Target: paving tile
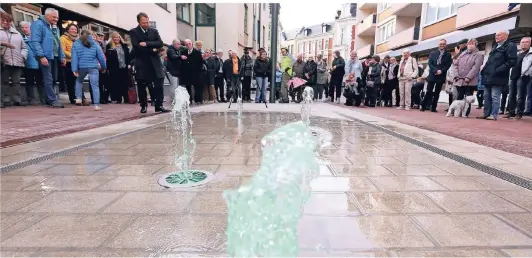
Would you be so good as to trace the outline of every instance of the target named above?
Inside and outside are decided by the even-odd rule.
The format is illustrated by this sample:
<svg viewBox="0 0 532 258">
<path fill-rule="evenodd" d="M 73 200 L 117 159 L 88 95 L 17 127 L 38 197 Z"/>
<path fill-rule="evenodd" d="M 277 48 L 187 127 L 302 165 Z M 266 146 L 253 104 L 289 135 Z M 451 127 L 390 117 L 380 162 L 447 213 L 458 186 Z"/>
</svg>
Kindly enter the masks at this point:
<svg viewBox="0 0 532 258">
<path fill-rule="evenodd" d="M 82 165 L 89 164 L 102 158 L 104 156 L 62 156 L 46 161 L 45 160 L 44 164 L 63 164 Z"/>
<path fill-rule="evenodd" d="M 217 173 L 224 174 L 232 176 L 251 176 L 256 172 L 258 171 L 259 167 L 258 165 L 221 165 L 220 168 Z"/>
<path fill-rule="evenodd" d="M 382 193 L 363 193 L 355 194 L 356 197 L 366 213 L 375 213 L 379 214 L 396 213 L 439 213 L 444 212 L 439 208 L 428 198 L 421 193 L 411 192 L 386 192 Z"/>
<path fill-rule="evenodd" d="M 75 191 L 84 190 L 89 190 L 93 189 L 102 184 L 109 181 L 115 177 L 109 176 L 54 176 L 42 181 L 38 184 L 26 188 L 23 190 L 32 191 L 38 190 L 46 191 L 77 190 Z"/>
<path fill-rule="evenodd" d="M 329 192 L 373 192 L 378 190 L 367 178 L 361 177 L 319 177 L 310 182 L 312 191 Z"/>
<path fill-rule="evenodd" d="M 138 213 L 159 214 L 178 213 L 182 213 L 197 193 L 177 192 L 129 192 L 108 207 L 102 212 L 107 213 Z"/>
<path fill-rule="evenodd" d="M 424 191 L 443 190 L 447 189 L 434 181 L 426 177 L 416 176 L 398 176 L 394 177 L 386 176 L 382 176 L 380 177 L 370 177 L 373 181 L 379 187 L 384 191 Z"/>
<path fill-rule="evenodd" d="M 3 165 L 7 165 L 16 163 L 20 162 L 34 158 L 40 157 L 45 155 L 49 153 L 47 152 L 27 151 L 19 153 L 11 155 L 3 156 L 2 155 L 0 163 Z"/>
<path fill-rule="evenodd" d="M 200 216 L 192 215 L 176 216 L 173 215 L 169 216 L 154 216 L 140 217 L 125 230 L 118 235 L 115 239 L 105 244 L 106 247 L 119 248 L 139 248 L 153 250 L 158 250 L 163 249 L 175 252 L 184 251 L 225 251 L 226 245 L 226 238 L 225 231 L 227 219 L 225 216 Z"/>
<path fill-rule="evenodd" d="M 532 257 L 532 249 L 502 249 L 503 252 L 507 254 L 511 257 Z"/>
<path fill-rule="evenodd" d="M 415 217 L 431 236 L 444 247 L 459 246 L 473 246 L 484 247 L 509 246 L 532 245 L 532 239 L 506 224 L 493 216 L 481 214 L 477 215 L 420 215 Z"/>
<path fill-rule="evenodd" d="M 48 214 L 33 214 L 27 213 L 21 214 L 15 213 L 17 214 L 8 214 L 4 213 L 1 215 L 0 226 L 2 228 L 1 241 L 3 241 L 8 238 L 38 222 L 48 216 Z"/>
<path fill-rule="evenodd" d="M 498 192 L 494 192 L 494 194 L 498 195 L 509 201 L 514 203 L 530 211 L 532 211 L 532 192 L 528 191 L 496 191 Z"/>
<path fill-rule="evenodd" d="M 106 250 L 101 250 L 87 251 L 83 250 L 69 251 L 42 252 L 38 253 L 40 257 L 149 257 L 155 253 L 145 250 L 147 251 L 142 250 L 122 249 L 108 249 Z M 172 257 L 169 254 L 168 257 Z"/>
<path fill-rule="evenodd" d="M 226 165 L 245 165 L 248 158 L 246 157 L 229 157 L 223 158 L 212 156 L 202 156 L 204 157 L 199 157 L 192 163 L 195 165 L 219 165 L 217 164 Z"/>
<path fill-rule="evenodd" d="M 451 190 L 489 190 L 489 187 L 476 181 L 472 178 L 471 177 L 453 176 L 432 176 L 431 179 L 439 183 L 445 187 Z"/>
<path fill-rule="evenodd" d="M 449 212 L 485 212 L 483 213 L 492 212 L 523 212 L 524 210 L 497 196 L 489 192 L 427 192 L 426 195 L 439 205 Z"/>
<path fill-rule="evenodd" d="M 450 175 L 448 172 L 433 165 L 383 165 L 387 168 L 394 173 L 398 175 L 412 175 L 427 176 L 446 175 Z"/>
<path fill-rule="evenodd" d="M 455 249 L 453 250 L 417 251 L 405 250 L 394 252 L 398 257 L 505 257 L 502 253 L 492 249 L 471 249 L 473 250 L 467 249 L 462 250 L 460 249 Z"/>
<path fill-rule="evenodd" d="M 28 187 L 33 185 L 37 185 L 42 182 L 48 178 L 50 177 L 40 176 L 18 176 L 7 174 L 8 175 L 4 175 L 0 176 L 0 188 L 2 191 L 11 190 L 21 190 Z"/>
<path fill-rule="evenodd" d="M 104 207 L 109 203 L 113 201 L 120 196 L 120 193 L 87 192 L 54 192 L 42 199 L 21 209 L 20 211 L 27 212 L 43 212 L 62 213 L 60 212 L 69 213 L 95 213 L 100 209 Z"/>
<path fill-rule="evenodd" d="M 1 247 L 55 247 L 86 248 L 97 247 L 103 243 L 110 235 L 117 232 L 122 228 L 124 224 L 131 219 L 127 216 L 105 215 L 96 215 L 92 214 L 87 216 L 83 215 L 54 215 L 50 216 L 6 240 L 1 243 Z"/>
<path fill-rule="evenodd" d="M 153 174 L 165 166 L 161 164 L 156 165 L 111 165 L 102 169 L 97 172 L 97 175 L 119 175 L 123 176 L 126 175 L 145 176 L 149 176 Z"/>
<path fill-rule="evenodd" d="M 1 212 L 13 212 L 18 210 L 47 196 L 49 194 L 45 192 L 1 192 L 0 198 L 1 200 L 1 204 L 0 206 Z"/>
<path fill-rule="evenodd" d="M 518 228 L 529 235 L 532 236 L 532 214 L 528 213 L 524 213 L 520 214 L 500 214 L 501 217 L 505 220 L 516 226 Z"/>
<path fill-rule="evenodd" d="M 353 203 L 349 193 L 312 193 L 310 197 L 306 203 L 304 207 L 304 214 L 323 215 L 332 216 L 339 215 L 360 214 L 359 210 L 357 209 L 355 204 Z"/>
<path fill-rule="evenodd" d="M 192 199 L 187 210 L 191 213 L 210 213 L 227 214 L 227 204 L 224 199 L 222 192 L 207 192 L 205 193 L 200 193 L 193 198 Z"/>
<path fill-rule="evenodd" d="M 157 183 L 158 177 L 152 176 L 119 176 L 114 179 L 96 188 L 96 191 L 102 190 L 103 191 L 165 191 L 165 188 Z"/>
<path fill-rule="evenodd" d="M 487 176 L 483 177 L 476 177 L 473 179 L 485 185 L 491 189 L 494 190 L 508 190 L 525 191 L 529 191 L 526 189 L 506 181 L 493 176 Z"/>
<path fill-rule="evenodd" d="M 66 176 L 71 175 L 69 176 L 78 175 L 89 175 L 99 171 L 104 168 L 108 166 L 108 165 L 101 164 L 97 165 L 90 164 L 76 165 L 65 165 L 61 164 L 41 171 L 38 174 L 43 176 L 48 175 L 64 175 Z"/>
<path fill-rule="evenodd" d="M 350 160 L 352 164 L 360 166 L 365 165 L 404 165 L 404 163 L 392 157 L 352 157 L 348 156 L 347 158 Z"/>
<path fill-rule="evenodd" d="M 110 165 L 114 164 L 125 165 L 142 165 L 146 164 L 147 161 L 155 157 L 153 156 L 155 155 L 149 155 L 143 156 L 137 155 L 135 156 L 105 156 L 92 162 L 89 163 L 94 164 L 106 164 Z"/>
<path fill-rule="evenodd" d="M 334 164 L 330 166 L 338 176 L 373 176 L 390 175 L 394 175 L 392 172 L 381 165 L 370 165 L 366 166 L 350 165 L 338 165 Z"/>
<path fill-rule="evenodd" d="M 152 175 L 158 177 L 168 173 L 177 172 L 182 170 L 182 168 L 174 165 L 167 165 L 156 171 L 156 172 Z M 189 168 L 192 169 L 199 170 L 213 173 L 214 174 L 218 173 L 218 167 L 221 165 L 193 165 Z"/>
<path fill-rule="evenodd" d="M 207 184 L 202 186 L 204 189 L 213 191 L 218 190 L 235 189 L 239 187 L 240 185 L 240 181 L 239 177 L 226 176 L 224 175 L 218 174 Z"/>
<path fill-rule="evenodd" d="M 34 175 L 40 172 L 43 170 L 48 169 L 56 165 L 52 164 L 37 164 L 35 165 L 31 165 L 23 168 L 17 169 L 3 175 L 21 176 L 30 175 Z"/>
</svg>

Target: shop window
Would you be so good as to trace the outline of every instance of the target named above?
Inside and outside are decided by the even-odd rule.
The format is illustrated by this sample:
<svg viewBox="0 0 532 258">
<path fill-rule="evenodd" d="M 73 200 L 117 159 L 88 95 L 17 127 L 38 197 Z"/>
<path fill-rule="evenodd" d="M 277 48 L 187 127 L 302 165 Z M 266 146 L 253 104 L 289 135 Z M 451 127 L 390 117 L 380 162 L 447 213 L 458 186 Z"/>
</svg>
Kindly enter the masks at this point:
<svg viewBox="0 0 532 258">
<path fill-rule="evenodd" d="M 154 3 L 157 5 L 166 10 L 168 10 L 168 4 L 166 3 Z"/>
<path fill-rule="evenodd" d="M 215 24 L 215 5 L 213 4 L 201 3 L 202 4 L 197 4 L 195 5 L 196 15 L 196 25 L 210 26 L 214 26 Z"/>
<path fill-rule="evenodd" d="M 25 21 L 31 23 L 36 20 L 37 20 L 39 16 L 36 14 L 20 10 L 21 9 L 12 8 L 13 18 L 13 25 L 20 31 L 21 31 L 20 26 L 20 22 Z"/>
<path fill-rule="evenodd" d="M 190 16 L 191 18 L 191 14 L 190 12 L 191 8 L 191 4 L 189 3 L 177 3 L 176 6 L 176 12 L 177 18 L 188 23 L 191 23 Z"/>
</svg>

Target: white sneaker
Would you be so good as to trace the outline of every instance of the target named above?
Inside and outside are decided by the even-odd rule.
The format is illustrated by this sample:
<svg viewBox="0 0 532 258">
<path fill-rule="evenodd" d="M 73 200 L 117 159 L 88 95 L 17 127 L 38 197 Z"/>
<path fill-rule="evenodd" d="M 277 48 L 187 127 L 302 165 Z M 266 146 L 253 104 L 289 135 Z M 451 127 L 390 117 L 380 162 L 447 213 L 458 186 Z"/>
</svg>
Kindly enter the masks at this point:
<svg viewBox="0 0 532 258">
<path fill-rule="evenodd" d="M 405 107 L 401 107 L 403 106 L 399 107 L 398 106 L 397 110 L 405 110 Z"/>
<path fill-rule="evenodd" d="M 336 102 L 336 104 L 340 104 L 340 99 L 337 99 Z"/>
<path fill-rule="evenodd" d="M 100 111 L 103 109 L 98 105 L 96 106 L 94 106 L 94 110 L 96 111 Z"/>
<path fill-rule="evenodd" d="M 82 104 L 82 100 L 80 99 L 75 99 L 75 104 L 77 105 L 81 105 Z"/>
<path fill-rule="evenodd" d="M 407 111 L 410 111 L 411 108 L 409 107 L 405 107 L 406 112 Z"/>
</svg>

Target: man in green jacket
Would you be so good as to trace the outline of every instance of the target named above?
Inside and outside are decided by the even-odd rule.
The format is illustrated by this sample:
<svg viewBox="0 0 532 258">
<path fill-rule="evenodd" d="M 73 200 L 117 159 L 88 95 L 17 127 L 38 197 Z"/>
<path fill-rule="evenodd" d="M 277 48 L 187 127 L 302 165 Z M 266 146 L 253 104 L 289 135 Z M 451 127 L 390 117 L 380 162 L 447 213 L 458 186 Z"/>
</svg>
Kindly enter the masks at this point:
<svg viewBox="0 0 532 258">
<path fill-rule="evenodd" d="M 283 73 L 282 76 L 282 81 L 280 94 L 281 96 L 281 103 L 289 103 L 288 92 L 288 82 L 291 78 L 292 74 L 292 66 L 295 62 L 294 58 L 290 55 L 289 56 L 288 49 L 286 48 L 281 48 L 281 52 L 282 56 L 281 61 L 281 69 Z"/>
</svg>

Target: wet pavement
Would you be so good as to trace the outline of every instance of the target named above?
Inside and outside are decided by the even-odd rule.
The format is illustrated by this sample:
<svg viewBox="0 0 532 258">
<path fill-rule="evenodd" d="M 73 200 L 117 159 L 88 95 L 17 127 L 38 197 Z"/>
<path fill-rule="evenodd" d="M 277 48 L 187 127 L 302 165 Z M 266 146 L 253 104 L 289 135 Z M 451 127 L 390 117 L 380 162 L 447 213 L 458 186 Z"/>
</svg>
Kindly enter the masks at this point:
<svg viewBox="0 0 532 258">
<path fill-rule="evenodd" d="M 178 170 L 173 163 L 173 150 L 179 141 L 169 133 L 166 114 L 4 149 L 1 154 L 4 166 L 11 166 L 10 170 L 1 176 L 1 256 L 225 256 L 227 211 L 221 192 L 234 188 L 249 180 L 260 164 L 260 138 L 275 128 L 300 119 L 298 105 L 272 105 L 266 110 L 263 105 L 244 104 L 243 135 L 238 134 L 236 112 L 228 112 L 224 104 L 193 108 L 193 134 L 197 143 L 193 168 L 214 173 L 214 179 L 205 185 L 194 188 L 163 188 L 156 183 L 160 175 Z M 305 208 L 299 229 L 300 256 L 399 256 L 403 257 L 422 256 L 532 256 L 532 191 L 510 183 L 401 139 L 367 124 L 373 124 L 460 154 L 472 153 L 471 159 L 505 171 L 526 180 L 532 178 L 529 159 L 450 137 L 325 104 L 316 103 L 313 107 L 312 125 L 328 130 L 333 134 L 332 145 L 318 151 L 321 175 L 312 182 L 312 195 Z M 40 155 L 47 158 L 30 161 Z M 23 167 L 16 164 L 29 160 Z M 74 151 L 63 151 L 75 147 Z"/>
</svg>

